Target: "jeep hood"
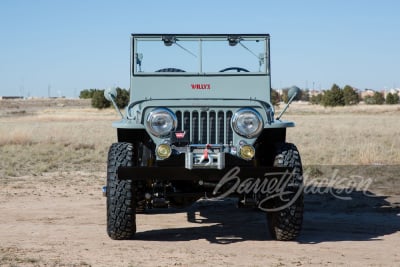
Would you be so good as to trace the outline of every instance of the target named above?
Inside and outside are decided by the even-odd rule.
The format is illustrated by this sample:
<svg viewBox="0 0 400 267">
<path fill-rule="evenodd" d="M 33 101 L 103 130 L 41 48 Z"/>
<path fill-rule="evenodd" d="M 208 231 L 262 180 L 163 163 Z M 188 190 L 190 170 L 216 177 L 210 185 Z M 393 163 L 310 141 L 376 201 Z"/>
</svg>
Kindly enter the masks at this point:
<svg viewBox="0 0 400 267">
<path fill-rule="evenodd" d="M 270 83 L 269 76 L 263 75 L 257 75 L 247 74 L 237 75 L 193 76 L 184 75 L 180 76 L 174 75 L 151 75 L 135 76 L 132 80 L 130 98 L 130 102 L 136 102 L 141 100 L 158 99 L 224 99 L 228 98 L 233 99 L 254 99 L 269 102 L 270 98 Z"/>
</svg>

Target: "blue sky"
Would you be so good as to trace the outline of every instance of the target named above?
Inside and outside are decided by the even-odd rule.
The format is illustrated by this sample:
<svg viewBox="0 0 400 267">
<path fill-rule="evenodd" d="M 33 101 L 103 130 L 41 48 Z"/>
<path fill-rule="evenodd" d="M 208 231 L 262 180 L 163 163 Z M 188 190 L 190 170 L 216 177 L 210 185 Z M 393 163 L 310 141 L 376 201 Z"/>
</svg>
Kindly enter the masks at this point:
<svg viewBox="0 0 400 267">
<path fill-rule="evenodd" d="M 0 0 L 0 95 L 47 96 L 64 96 L 71 97 L 78 96 L 81 90 L 91 88 L 105 88 L 116 85 L 129 89 L 130 33 L 271 33 L 272 83 L 274 88 L 296 85 L 302 88 L 330 88 L 334 82 L 343 87 L 348 84 L 360 89 L 370 88 L 378 90 L 400 86 L 400 1 L 394 0 L 371 1 L 361 0 L 274 0 L 250 0 L 246 1 L 224 0 L 204 0 L 200 1 L 180 0 L 157 1 L 153 0 L 140 1 L 60 0 Z"/>
</svg>

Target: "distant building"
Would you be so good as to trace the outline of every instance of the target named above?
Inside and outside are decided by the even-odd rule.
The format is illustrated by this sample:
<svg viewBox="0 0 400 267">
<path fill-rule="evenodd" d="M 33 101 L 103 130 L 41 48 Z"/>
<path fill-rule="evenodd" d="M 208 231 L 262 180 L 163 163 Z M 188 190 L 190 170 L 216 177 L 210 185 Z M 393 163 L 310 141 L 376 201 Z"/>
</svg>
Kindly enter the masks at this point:
<svg viewBox="0 0 400 267">
<path fill-rule="evenodd" d="M 323 95 L 323 91 L 317 90 L 310 90 L 309 93 L 309 97 L 316 96 L 322 93 Z"/>
<path fill-rule="evenodd" d="M 371 97 L 375 94 L 375 91 L 371 89 L 365 89 L 363 92 L 362 90 L 360 94 L 361 98 L 362 99 L 363 99 L 368 96 L 372 96 Z"/>
<path fill-rule="evenodd" d="M 21 96 L 0 96 L 0 100 L 4 100 L 15 99 L 23 99 L 23 97 Z"/>
</svg>

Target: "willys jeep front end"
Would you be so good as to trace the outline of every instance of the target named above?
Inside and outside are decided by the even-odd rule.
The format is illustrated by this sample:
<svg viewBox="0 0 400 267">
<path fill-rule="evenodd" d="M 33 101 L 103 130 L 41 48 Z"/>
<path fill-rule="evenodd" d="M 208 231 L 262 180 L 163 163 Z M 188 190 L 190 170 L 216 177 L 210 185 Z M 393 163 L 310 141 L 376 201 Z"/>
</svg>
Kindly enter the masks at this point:
<svg viewBox="0 0 400 267">
<path fill-rule="evenodd" d="M 269 34 L 133 34 L 131 38 L 131 70 L 130 101 L 124 115 L 120 110 L 121 120 L 113 123 L 118 132 L 118 142 L 112 145 L 109 152 L 106 194 L 107 198 L 107 227 L 109 236 L 114 239 L 128 239 L 136 232 L 135 213 L 154 207 L 183 206 L 205 196 L 223 195 L 226 191 L 239 198 L 239 204 L 253 204 L 267 212 L 270 233 L 278 240 L 291 240 L 297 237 L 301 227 L 303 208 L 302 189 L 302 168 L 299 154 L 295 146 L 286 142 L 286 127 L 293 127 L 294 123 L 276 119 L 271 99 Z M 282 193 L 292 192 L 292 198 L 275 197 L 266 204 L 269 192 L 258 190 L 231 190 L 236 181 L 258 177 L 268 179 L 267 173 L 287 173 L 291 175 L 282 175 L 283 182 Z M 105 97 L 115 104 L 116 92 L 111 89 L 105 91 Z M 228 172 L 239 179 L 221 184 Z"/>
</svg>

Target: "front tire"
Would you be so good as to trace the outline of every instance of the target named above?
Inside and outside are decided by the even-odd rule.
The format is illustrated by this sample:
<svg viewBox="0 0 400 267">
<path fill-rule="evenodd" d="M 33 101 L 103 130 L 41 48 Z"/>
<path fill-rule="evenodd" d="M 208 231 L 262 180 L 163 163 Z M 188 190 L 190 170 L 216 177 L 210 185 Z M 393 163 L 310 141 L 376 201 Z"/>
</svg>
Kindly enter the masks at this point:
<svg viewBox="0 0 400 267">
<path fill-rule="evenodd" d="M 135 211 L 136 201 L 133 184 L 132 180 L 119 180 L 117 174 L 118 167 L 123 166 L 133 166 L 133 146 L 129 143 L 124 143 L 115 143 L 110 147 L 108 157 L 107 180 L 107 232 L 110 238 L 116 240 L 123 240 L 132 238 L 136 231 Z"/>
<path fill-rule="evenodd" d="M 267 212 L 268 225 L 271 236 L 275 239 L 281 241 L 290 241 L 296 239 L 300 233 L 302 225 L 304 208 L 303 195 L 303 189 L 302 166 L 300 155 L 295 145 L 288 143 L 282 143 L 277 146 L 274 163 L 274 167 L 286 167 L 293 168 L 292 174 L 290 177 L 290 181 L 284 191 L 293 191 L 294 202 L 290 204 L 290 206 L 284 208 L 273 212 Z M 278 208 L 285 205 L 285 202 L 277 200 L 273 204 L 274 208 Z M 298 191 L 299 195 L 295 195 Z"/>
</svg>

